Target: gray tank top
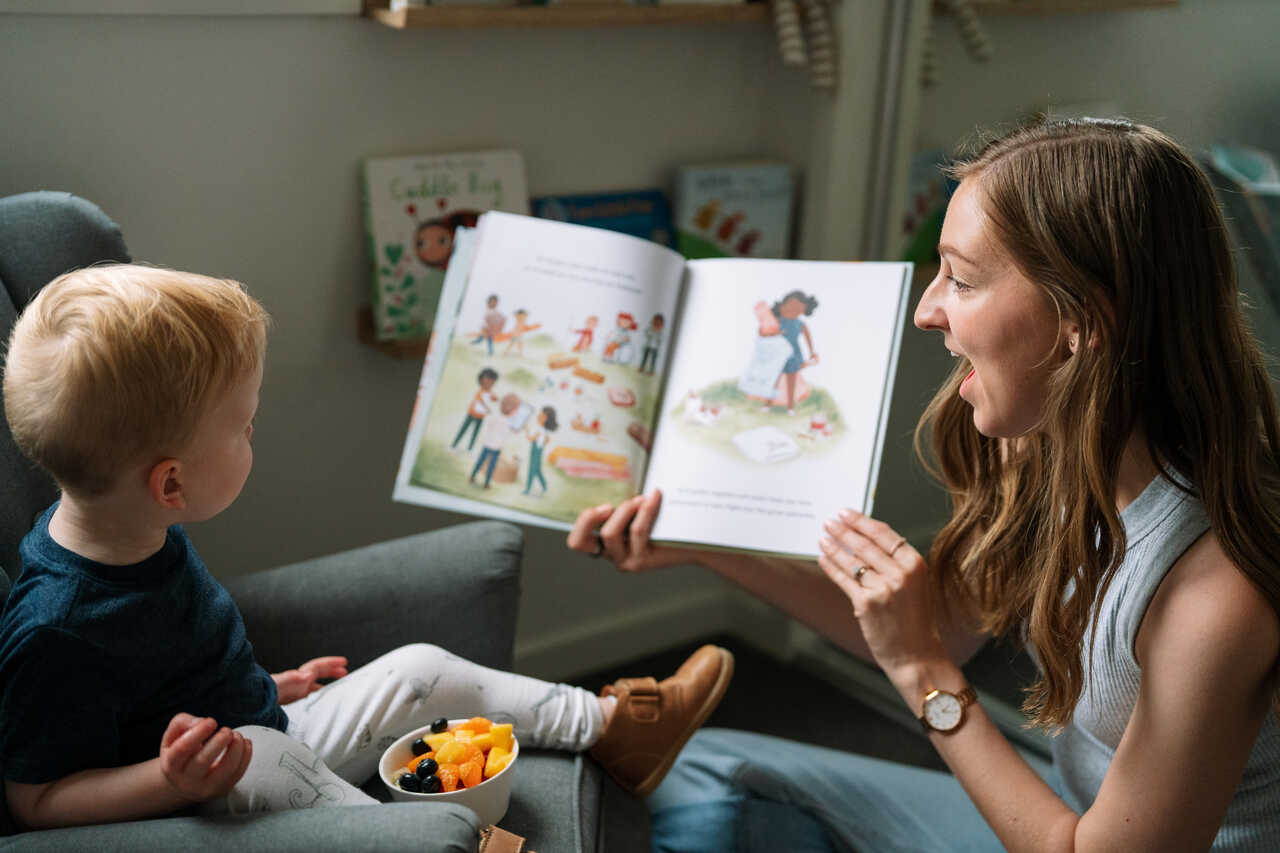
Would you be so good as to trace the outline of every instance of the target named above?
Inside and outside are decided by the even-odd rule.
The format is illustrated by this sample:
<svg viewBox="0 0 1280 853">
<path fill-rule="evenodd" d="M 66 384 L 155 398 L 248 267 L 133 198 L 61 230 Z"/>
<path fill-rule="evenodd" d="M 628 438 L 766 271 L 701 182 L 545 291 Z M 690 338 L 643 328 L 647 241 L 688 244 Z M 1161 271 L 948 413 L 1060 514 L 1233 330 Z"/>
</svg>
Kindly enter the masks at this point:
<svg viewBox="0 0 1280 853">
<path fill-rule="evenodd" d="M 1202 504 L 1159 476 L 1121 514 L 1127 537 L 1127 551 L 1103 602 L 1092 657 L 1092 669 L 1086 667 L 1086 681 L 1072 719 L 1053 741 L 1054 760 L 1068 804 L 1081 813 L 1093 802 L 1135 706 L 1142 672 L 1133 653 L 1140 623 L 1157 588 L 1172 565 L 1210 526 Z M 1280 849 L 1280 728 L 1274 711 L 1267 716 L 1212 849 L 1224 851 L 1253 851 L 1274 853 Z M 1086 635 L 1084 649 L 1088 655 L 1090 637 Z"/>
</svg>

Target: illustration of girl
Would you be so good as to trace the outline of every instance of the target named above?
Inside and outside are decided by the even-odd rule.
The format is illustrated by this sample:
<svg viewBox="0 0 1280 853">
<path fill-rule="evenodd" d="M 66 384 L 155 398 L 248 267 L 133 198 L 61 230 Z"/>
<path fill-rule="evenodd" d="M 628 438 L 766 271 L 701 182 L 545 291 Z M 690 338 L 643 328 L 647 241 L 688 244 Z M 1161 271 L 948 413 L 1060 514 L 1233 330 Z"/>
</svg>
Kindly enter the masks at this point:
<svg viewBox="0 0 1280 853">
<path fill-rule="evenodd" d="M 474 227 L 478 220 L 479 212 L 463 210 L 454 212 L 444 217 L 429 220 L 420 224 L 415 232 L 414 245 L 415 254 L 428 267 L 442 270 L 446 268 L 451 257 L 454 243 L 454 235 L 458 227 Z"/>
<path fill-rule="evenodd" d="M 546 406 L 540 410 L 534 427 L 525 426 L 525 435 L 530 441 L 529 464 L 526 487 L 522 494 L 529 495 L 535 479 L 542 485 L 542 495 L 547 492 L 547 484 L 541 469 L 543 454 L 549 441 L 549 434 L 557 429 L 556 413 L 554 407 Z"/>
<path fill-rule="evenodd" d="M 794 289 L 772 306 L 772 312 L 777 322 L 777 330 L 761 328 L 760 336 L 780 335 L 792 346 L 792 353 L 781 369 L 785 379 L 787 398 L 787 414 L 794 415 L 796 378 L 801 369 L 818 361 L 808 326 L 799 317 L 812 315 L 818 304 L 816 298 Z M 809 359 L 804 358 L 799 342 L 802 333 L 809 350 Z M 770 405 L 766 402 L 761 411 L 769 411 Z"/>
<path fill-rule="evenodd" d="M 609 335 L 603 353 L 603 359 L 607 362 L 615 362 L 628 363 L 632 357 L 630 343 L 630 332 L 638 329 L 638 325 L 632 315 L 627 312 L 619 312 L 615 328 Z"/>
</svg>

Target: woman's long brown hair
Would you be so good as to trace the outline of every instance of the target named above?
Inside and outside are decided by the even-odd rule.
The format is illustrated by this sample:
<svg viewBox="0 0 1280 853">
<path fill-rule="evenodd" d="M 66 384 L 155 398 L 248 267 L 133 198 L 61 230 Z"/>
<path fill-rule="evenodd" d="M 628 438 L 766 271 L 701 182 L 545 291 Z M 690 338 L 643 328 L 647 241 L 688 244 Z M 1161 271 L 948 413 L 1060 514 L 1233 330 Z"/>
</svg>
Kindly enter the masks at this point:
<svg viewBox="0 0 1280 853">
<path fill-rule="evenodd" d="M 1042 427 L 1017 439 L 992 439 L 978 433 L 957 388 L 970 367 L 963 361 L 936 395 L 916 428 L 916 451 L 950 491 L 954 514 L 933 542 L 930 557 L 941 601 L 966 600 L 977 605 L 985 628 L 995 633 L 1021 632 L 1035 648 L 1043 675 L 1028 691 L 1025 708 L 1038 726 L 1057 727 L 1069 720 L 1084 685 L 1083 644 L 1094 609 L 1125 555 L 1126 537 L 1115 502 L 1118 465 L 1131 435 L 1142 436 L 1156 465 L 1181 476 L 1201 501 L 1226 555 L 1260 590 L 1280 615 L 1280 435 L 1276 403 L 1262 356 L 1243 314 L 1224 222 L 1206 175 L 1180 146 L 1156 130 L 1122 121 L 1074 120 L 1035 124 L 989 144 L 977 156 L 953 168 L 956 177 L 977 182 L 981 204 L 997 242 L 1029 280 L 1043 287 L 1060 316 L 1080 325 L 1079 347 L 1054 372 Z"/>
</svg>

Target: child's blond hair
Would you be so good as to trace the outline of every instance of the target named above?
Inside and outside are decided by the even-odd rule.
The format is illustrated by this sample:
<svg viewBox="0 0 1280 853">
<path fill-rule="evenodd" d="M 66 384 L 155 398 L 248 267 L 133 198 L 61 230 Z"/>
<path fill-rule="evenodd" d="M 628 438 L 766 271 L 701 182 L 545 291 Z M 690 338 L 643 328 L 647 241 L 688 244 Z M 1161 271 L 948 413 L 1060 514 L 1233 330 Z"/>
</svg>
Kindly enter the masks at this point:
<svg viewBox="0 0 1280 853">
<path fill-rule="evenodd" d="M 5 413 L 18 448 L 49 472 L 63 489 L 90 496 L 109 492 L 125 469 L 154 457 L 157 461 L 185 450 L 201 422 L 223 394 L 263 364 L 268 315 L 238 282 L 140 265 L 103 265 L 69 272 L 44 287 L 21 314 L 10 337 L 3 383 Z"/>
</svg>

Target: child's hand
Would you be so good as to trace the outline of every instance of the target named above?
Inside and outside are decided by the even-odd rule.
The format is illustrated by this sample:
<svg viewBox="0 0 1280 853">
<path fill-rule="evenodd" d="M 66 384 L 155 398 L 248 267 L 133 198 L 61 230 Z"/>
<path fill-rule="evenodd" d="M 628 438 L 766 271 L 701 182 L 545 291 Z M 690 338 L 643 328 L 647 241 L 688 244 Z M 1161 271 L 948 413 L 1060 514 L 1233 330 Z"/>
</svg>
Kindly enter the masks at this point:
<svg viewBox="0 0 1280 853">
<path fill-rule="evenodd" d="M 284 705 L 302 698 L 321 688 L 320 679 L 336 679 L 348 674 L 346 658 L 341 656 L 327 656 L 308 661 L 297 668 L 280 673 L 276 673 L 271 676 L 277 686 L 279 704 Z"/>
<path fill-rule="evenodd" d="M 212 718 L 198 718 L 186 713 L 178 713 L 171 720 L 162 737 L 159 760 L 165 779 L 180 796 L 193 802 L 203 802 L 225 794 L 238 782 L 248 767 L 252 754 L 252 743 L 240 733 L 225 727 L 220 728 Z"/>
</svg>

